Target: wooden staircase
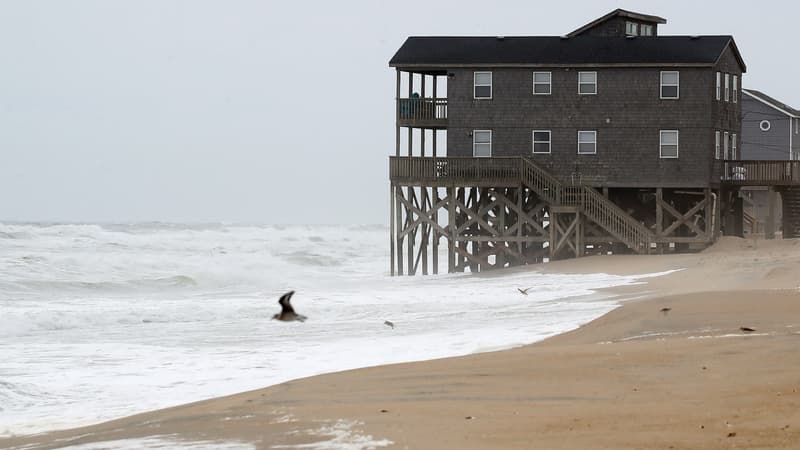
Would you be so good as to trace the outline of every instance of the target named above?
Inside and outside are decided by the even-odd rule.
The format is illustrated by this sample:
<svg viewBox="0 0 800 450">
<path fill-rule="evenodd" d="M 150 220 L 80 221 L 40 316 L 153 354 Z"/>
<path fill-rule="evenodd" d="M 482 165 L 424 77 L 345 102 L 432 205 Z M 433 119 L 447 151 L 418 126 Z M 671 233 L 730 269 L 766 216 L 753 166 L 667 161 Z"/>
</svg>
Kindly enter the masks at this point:
<svg viewBox="0 0 800 450">
<path fill-rule="evenodd" d="M 514 186 L 522 184 L 534 192 L 551 207 L 551 211 L 569 211 L 581 214 L 637 253 L 649 253 L 651 244 L 657 241 L 653 232 L 608 199 L 591 187 L 582 185 L 567 185 L 533 162 L 529 157 L 508 157 L 478 158 L 450 157 L 390 157 L 390 178 L 395 184 L 410 186 Z"/>
<path fill-rule="evenodd" d="M 641 254 L 649 252 L 651 243 L 655 237 L 652 232 L 611 201 L 589 186 L 566 186 L 531 160 L 523 157 L 521 171 L 522 182 L 554 207 L 562 206 L 571 207 L 576 207 L 578 211 L 599 225 L 634 251 Z"/>
<path fill-rule="evenodd" d="M 784 190 L 782 193 L 783 201 L 783 238 L 796 238 L 800 237 L 800 188 L 795 187 Z"/>
</svg>

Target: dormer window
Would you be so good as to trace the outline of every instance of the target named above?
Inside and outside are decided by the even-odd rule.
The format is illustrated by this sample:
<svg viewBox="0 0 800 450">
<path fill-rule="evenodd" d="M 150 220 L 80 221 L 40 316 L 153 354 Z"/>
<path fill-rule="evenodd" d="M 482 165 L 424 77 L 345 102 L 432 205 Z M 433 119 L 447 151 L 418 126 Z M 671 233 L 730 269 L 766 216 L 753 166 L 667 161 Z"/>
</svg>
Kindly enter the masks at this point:
<svg viewBox="0 0 800 450">
<path fill-rule="evenodd" d="M 653 36 L 653 27 L 652 25 L 648 25 L 642 24 L 640 28 L 640 35 L 643 36 Z"/>
<path fill-rule="evenodd" d="M 637 23 L 628 21 L 627 23 L 626 21 L 626 35 L 629 36 L 637 36 L 638 34 L 638 25 Z"/>
</svg>

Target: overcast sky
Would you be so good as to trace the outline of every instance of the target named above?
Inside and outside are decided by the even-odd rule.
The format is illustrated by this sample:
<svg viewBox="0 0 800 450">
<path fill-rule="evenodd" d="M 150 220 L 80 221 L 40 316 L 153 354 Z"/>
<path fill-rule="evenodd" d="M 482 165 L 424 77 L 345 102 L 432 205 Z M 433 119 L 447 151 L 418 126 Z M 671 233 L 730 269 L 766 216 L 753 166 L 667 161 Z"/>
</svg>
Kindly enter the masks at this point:
<svg viewBox="0 0 800 450">
<path fill-rule="evenodd" d="M 336 2 L 209 0 L 69 0 L 0 0 L 0 221 L 134 222 L 139 221 L 296 223 L 388 223 L 388 156 L 394 152 L 394 71 L 386 64 L 408 35 L 562 35 L 618 7 L 667 18 L 660 34 L 733 34 L 748 66 L 742 87 L 758 89 L 800 108 L 800 49 L 796 35 L 800 6 L 790 1 L 554 1 L 340 1 Z"/>
</svg>

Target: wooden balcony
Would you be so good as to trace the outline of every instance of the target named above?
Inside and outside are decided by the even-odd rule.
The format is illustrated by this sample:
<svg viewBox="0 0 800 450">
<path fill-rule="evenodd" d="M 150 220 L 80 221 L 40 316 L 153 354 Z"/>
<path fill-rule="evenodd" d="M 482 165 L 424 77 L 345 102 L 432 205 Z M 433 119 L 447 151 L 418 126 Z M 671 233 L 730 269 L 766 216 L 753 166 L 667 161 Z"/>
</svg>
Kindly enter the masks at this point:
<svg viewBox="0 0 800 450">
<path fill-rule="evenodd" d="M 461 157 L 390 157 L 390 178 L 393 182 L 414 185 L 422 184 L 431 186 L 460 185 L 485 186 L 517 186 L 520 181 L 520 157 L 501 157 L 483 158 Z"/>
<path fill-rule="evenodd" d="M 447 127 L 447 99 L 439 98 L 401 98 L 397 100 L 398 104 L 398 122 L 400 126 L 407 127 L 414 127 L 432 129 L 443 129 Z"/>
<path fill-rule="evenodd" d="M 722 162 L 721 182 L 725 184 L 745 186 L 792 186 L 800 185 L 800 160 L 727 160 Z"/>
</svg>

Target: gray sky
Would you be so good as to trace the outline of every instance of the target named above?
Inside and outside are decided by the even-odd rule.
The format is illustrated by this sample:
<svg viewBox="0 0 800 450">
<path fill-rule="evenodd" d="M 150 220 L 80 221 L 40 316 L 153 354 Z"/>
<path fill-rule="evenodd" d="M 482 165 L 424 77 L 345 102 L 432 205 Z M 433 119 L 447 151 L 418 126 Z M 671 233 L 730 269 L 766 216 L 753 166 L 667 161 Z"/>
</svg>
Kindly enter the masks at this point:
<svg viewBox="0 0 800 450">
<path fill-rule="evenodd" d="M 127 222 L 138 221 L 297 223 L 388 223 L 388 156 L 394 152 L 394 71 L 386 64 L 408 35 L 562 35 L 618 7 L 664 17 L 669 21 L 659 29 L 662 34 L 733 34 L 748 66 L 742 87 L 758 89 L 800 108 L 798 40 L 796 34 L 800 3 L 785 1 L 557 1 L 438 1 L 432 0 L 311 2 L 220 0 L 71 0 L 0 0 L 0 220 L 31 221 Z"/>
</svg>

